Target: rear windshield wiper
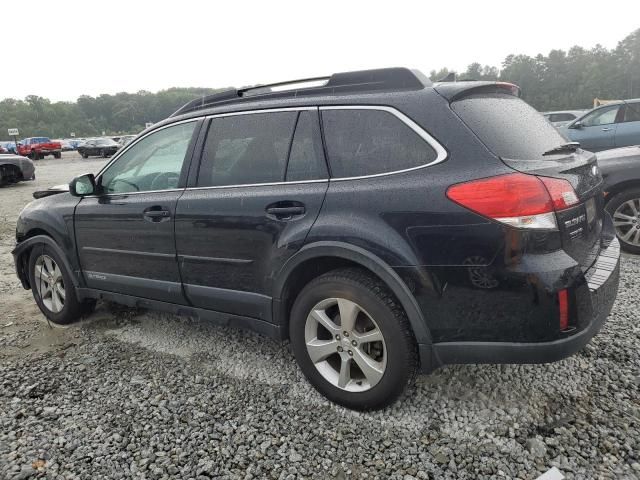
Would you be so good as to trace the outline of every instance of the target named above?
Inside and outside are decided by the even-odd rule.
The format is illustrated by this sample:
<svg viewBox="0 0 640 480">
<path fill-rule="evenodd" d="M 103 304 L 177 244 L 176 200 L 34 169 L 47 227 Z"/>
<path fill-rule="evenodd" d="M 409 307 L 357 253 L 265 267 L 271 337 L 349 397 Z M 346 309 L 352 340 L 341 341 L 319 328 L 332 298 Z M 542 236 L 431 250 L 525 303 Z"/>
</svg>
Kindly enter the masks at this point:
<svg viewBox="0 0 640 480">
<path fill-rule="evenodd" d="M 542 154 L 543 156 L 550 155 L 558 153 L 571 152 L 575 152 L 580 146 L 580 142 L 567 142 L 569 143 L 562 144 L 547 151 Z"/>
</svg>

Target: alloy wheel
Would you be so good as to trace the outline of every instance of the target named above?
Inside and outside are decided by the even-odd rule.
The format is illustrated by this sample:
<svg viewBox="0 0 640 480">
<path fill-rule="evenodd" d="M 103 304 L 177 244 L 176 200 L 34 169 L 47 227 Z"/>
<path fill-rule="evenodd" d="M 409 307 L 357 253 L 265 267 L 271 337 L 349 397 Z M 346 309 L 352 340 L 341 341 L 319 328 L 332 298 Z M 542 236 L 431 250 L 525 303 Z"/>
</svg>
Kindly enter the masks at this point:
<svg viewBox="0 0 640 480">
<path fill-rule="evenodd" d="M 619 205 L 613 214 L 613 218 L 614 224 L 618 238 L 627 244 L 640 247 L 640 198 L 628 200 Z"/>
<path fill-rule="evenodd" d="M 316 304 L 308 315 L 305 326 L 305 340 L 307 352 L 315 367 L 326 381 L 343 390 L 351 392 L 362 392 L 373 388 L 382 378 L 385 372 L 387 360 L 387 350 L 382 332 L 375 321 L 364 309 L 354 302 L 343 298 L 328 298 Z"/>
<path fill-rule="evenodd" d="M 36 259 L 34 275 L 36 282 L 36 288 L 44 306 L 53 313 L 58 313 L 62 311 L 64 307 L 66 296 L 64 281 L 61 269 L 51 257 L 47 255 L 42 255 Z"/>
</svg>

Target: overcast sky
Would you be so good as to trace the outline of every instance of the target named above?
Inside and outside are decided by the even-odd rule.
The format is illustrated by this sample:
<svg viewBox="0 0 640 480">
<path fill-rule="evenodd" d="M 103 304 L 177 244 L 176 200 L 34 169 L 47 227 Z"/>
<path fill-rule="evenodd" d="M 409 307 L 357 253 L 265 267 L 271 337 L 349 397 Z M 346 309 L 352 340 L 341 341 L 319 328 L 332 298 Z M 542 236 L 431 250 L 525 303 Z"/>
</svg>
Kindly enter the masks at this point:
<svg viewBox="0 0 640 480">
<path fill-rule="evenodd" d="M 247 85 L 330 74 L 334 72 L 390 66 L 406 66 L 427 72 L 446 66 L 460 71 L 473 61 L 496 66 L 510 53 L 536 54 L 556 48 L 567 49 L 576 44 L 589 48 L 599 43 L 610 49 L 640 25 L 640 0 L 576 1 L 414 1 L 390 0 L 386 2 L 370 1 L 227 1 L 223 2 L 186 0 L 167 1 L 117 0 L 92 1 L 50 0 L 7 1 L 2 4 L 2 26 L 3 66 L 0 70 L 0 97 L 22 98 L 32 93 L 56 100 L 74 100 L 80 95 L 144 90 L 155 91 L 175 86 L 223 87 Z"/>
</svg>

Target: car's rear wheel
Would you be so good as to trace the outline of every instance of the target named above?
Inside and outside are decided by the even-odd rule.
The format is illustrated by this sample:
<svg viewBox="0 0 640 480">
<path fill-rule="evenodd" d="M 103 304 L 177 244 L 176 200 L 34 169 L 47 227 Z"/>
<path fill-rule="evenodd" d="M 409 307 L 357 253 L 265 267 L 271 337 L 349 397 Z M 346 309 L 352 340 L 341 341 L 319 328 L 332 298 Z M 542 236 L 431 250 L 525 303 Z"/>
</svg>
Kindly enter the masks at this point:
<svg viewBox="0 0 640 480">
<path fill-rule="evenodd" d="M 61 154 L 60 152 L 56 152 L 55 154 L 54 152 L 54 157 L 55 159 L 59 159 L 61 158 Z"/>
<path fill-rule="evenodd" d="M 393 295 L 381 281 L 361 269 L 343 269 L 327 273 L 309 283 L 298 296 L 291 311 L 290 337 L 294 354 L 304 374 L 317 390 L 331 400 L 349 408 L 364 410 L 383 408 L 396 400 L 413 380 L 418 365 L 416 344 L 406 315 Z"/>
<path fill-rule="evenodd" d="M 81 154 L 84 159 L 88 159 L 89 155 L 86 153 L 84 152 Z"/>
<path fill-rule="evenodd" d="M 606 209 L 612 217 L 617 236 L 620 242 L 622 249 L 628 252 L 636 254 L 640 254 L 640 189 L 631 189 L 616 194 L 607 204 Z"/>
<path fill-rule="evenodd" d="M 46 245 L 36 245 L 31 252 L 29 263 L 29 278 L 33 295 L 38 306 L 47 319 L 56 325 L 66 325 L 78 320 L 85 314 L 90 312 L 95 305 L 95 301 L 88 300 L 81 303 L 77 298 L 71 276 L 63 261 L 53 249 Z"/>
</svg>

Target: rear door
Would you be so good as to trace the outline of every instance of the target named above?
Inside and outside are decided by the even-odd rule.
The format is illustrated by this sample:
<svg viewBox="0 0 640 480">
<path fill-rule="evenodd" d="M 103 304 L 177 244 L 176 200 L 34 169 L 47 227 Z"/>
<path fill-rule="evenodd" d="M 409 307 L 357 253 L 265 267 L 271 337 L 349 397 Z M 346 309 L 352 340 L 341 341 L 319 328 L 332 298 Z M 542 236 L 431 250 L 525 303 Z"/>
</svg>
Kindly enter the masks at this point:
<svg viewBox="0 0 640 480">
<path fill-rule="evenodd" d="M 615 140 L 615 147 L 622 147 L 636 145 L 640 145 L 640 102 L 627 102 L 624 106 L 624 110 L 621 115 L 621 121 L 617 126 Z"/>
<path fill-rule="evenodd" d="M 500 157 L 504 163 L 516 170 L 524 173 L 567 180 L 572 186 L 580 201 L 577 205 L 556 213 L 558 227 L 562 236 L 562 248 L 586 269 L 591 266 L 599 251 L 604 212 L 601 186 L 602 178 L 597 167 L 596 158 L 593 153 L 580 149 L 574 152 L 546 153 L 568 141 L 531 107 L 516 96 L 498 93 L 493 94 L 472 94 L 451 103 L 452 108 L 494 154 Z"/>
<path fill-rule="evenodd" d="M 97 181 L 102 190 L 102 194 L 82 198 L 75 211 L 75 234 L 80 262 L 87 285 L 92 288 L 180 304 L 185 303 L 179 273 L 175 248 L 174 225 L 176 203 L 184 188 L 190 158 L 199 124 L 195 120 L 159 129 L 142 138 L 119 156 L 99 176 Z"/>
<path fill-rule="evenodd" d="M 192 304 L 202 308 L 267 320 L 271 319 L 271 281 L 285 261 L 301 247 L 320 210 L 329 182 L 320 138 L 317 107 L 276 111 L 224 115 L 210 119 L 197 177 L 192 188 L 188 188 L 178 202 L 176 218 L 176 245 L 185 293 Z"/>
</svg>

